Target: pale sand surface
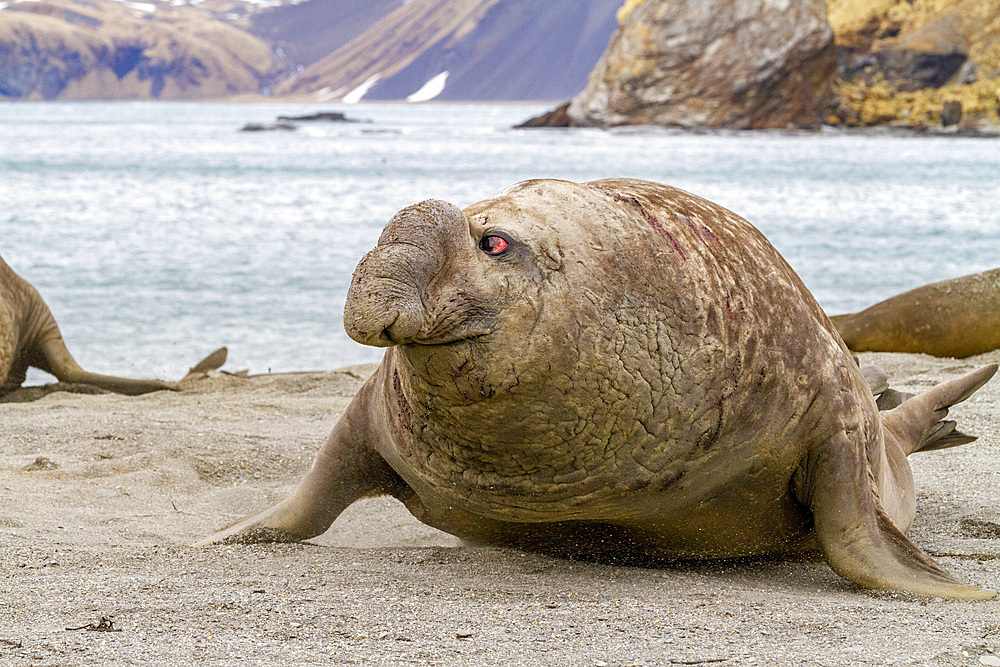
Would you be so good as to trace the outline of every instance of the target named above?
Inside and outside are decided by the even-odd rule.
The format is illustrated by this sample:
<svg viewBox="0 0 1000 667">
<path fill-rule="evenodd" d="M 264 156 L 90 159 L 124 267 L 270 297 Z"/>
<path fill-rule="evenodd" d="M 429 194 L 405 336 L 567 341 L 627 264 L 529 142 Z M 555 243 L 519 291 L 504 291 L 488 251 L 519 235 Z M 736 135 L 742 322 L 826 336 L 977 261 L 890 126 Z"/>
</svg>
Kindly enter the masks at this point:
<svg viewBox="0 0 1000 667">
<path fill-rule="evenodd" d="M 350 508 L 323 537 L 306 544 L 191 548 L 186 545 L 237 517 L 276 502 L 294 486 L 355 390 L 368 367 L 336 372 L 201 380 L 176 393 L 161 392 L 141 397 L 55 393 L 30 403 L 0 404 L 0 664 L 270 664 L 627 665 L 704 664 L 987 664 L 1000 650 L 1000 602 L 954 602 L 906 594 L 865 592 L 837 577 L 824 563 L 779 561 L 684 564 L 650 568 L 581 563 L 467 544 L 416 522 L 395 500 L 366 500 Z M 982 436 L 974 445 L 912 457 L 917 482 L 918 516 L 909 536 L 958 577 L 987 587 L 1000 588 L 1000 379 L 996 379 L 953 413 L 965 431 Z M 920 389 L 1000 357 L 997 352 L 964 361 L 887 353 L 862 357 L 884 366 L 896 388 Z M 109 616 L 120 633 L 65 629 L 98 621 Z"/>
</svg>

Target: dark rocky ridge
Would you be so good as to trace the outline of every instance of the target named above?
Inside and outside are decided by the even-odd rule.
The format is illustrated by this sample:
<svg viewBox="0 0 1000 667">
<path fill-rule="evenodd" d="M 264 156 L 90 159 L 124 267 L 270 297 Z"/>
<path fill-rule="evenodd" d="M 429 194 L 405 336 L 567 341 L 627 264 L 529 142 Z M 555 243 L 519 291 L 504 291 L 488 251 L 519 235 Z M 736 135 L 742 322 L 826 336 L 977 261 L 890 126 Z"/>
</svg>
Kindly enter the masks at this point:
<svg viewBox="0 0 1000 667">
<path fill-rule="evenodd" d="M 852 126 L 889 125 L 924 131 L 932 127 L 956 127 L 962 135 L 981 129 L 991 134 L 1000 128 L 1000 9 L 995 0 L 955 0 L 946 4 L 932 0 L 880 0 L 862 4 L 851 0 L 825 0 L 835 38 L 836 62 L 824 48 L 814 57 L 791 52 L 783 67 L 808 84 L 798 89 L 808 96 L 810 80 L 817 93 L 827 91 L 829 105 L 808 104 L 809 113 L 794 120 L 788 116 L 781 77 L 773 78 L 771 85 L 747 76 L 750 85 L 734 84 L 735 71 L 744 67 L 742 60 L 758 63 L 754 48 L 763 44 L 776 49 L 783 43 L 775 27 L 786 18 L 754 28 L 752 19 L 737 27 L 759 43 L 730 54 L 706 40 L 697 41 L 698 27 L 669 34 L 657 27 L 655 13 L 672 16 L 677 22 L 689 21 L 693 5 L 706 10 L 709 30 L 725 23 L 724 15 L 753 2 L 690 3 L 684 0 L 628 0 L 629 14 L 588 84 L 588 89 L 574 98 L 572 104 L 526 122 L 526 126 L 618 125 L 647 123 L 691 127 L 813 126 L 822 123 Z M 769 108 L 765 104 L 752 118 L 739 115 L 745 101 L 730 93 L 741 90 L 778 103 Z M 698 95 L 698 82 L 691 83 L 691 71 L 699 68 L 698 58 L 708 50 L 713 52 L 701 79 L 719 87 L 717 94 Z M 807 4 L 794 0 L 784 3 L 759 3 L 762 9 L 776 8 L 789 15 Z M 809 31 L 810 20 L 794 21 L 790 30 Z M 628 23 L 637 21 L 630 36 Z M 657 72 L 656 60 L 666 64 Z"/>
<path fill-rule="evenodd" d="M 852 126 L 889 125 L 923 131 L 936 127 L 951 127 L 964 135 L 977 130 L 995 132 L 1000 126 L 1000 7 L 995 0 L 952 0 L 948 2 L 929 0 L 880 0 L 868 3 L 858 3 L 851 0 L 827 0 L 831 25 L 835 32 L 842 83 L 838 85 L 836 106 L 826 119 L 828 123 Z"/>
</svg>

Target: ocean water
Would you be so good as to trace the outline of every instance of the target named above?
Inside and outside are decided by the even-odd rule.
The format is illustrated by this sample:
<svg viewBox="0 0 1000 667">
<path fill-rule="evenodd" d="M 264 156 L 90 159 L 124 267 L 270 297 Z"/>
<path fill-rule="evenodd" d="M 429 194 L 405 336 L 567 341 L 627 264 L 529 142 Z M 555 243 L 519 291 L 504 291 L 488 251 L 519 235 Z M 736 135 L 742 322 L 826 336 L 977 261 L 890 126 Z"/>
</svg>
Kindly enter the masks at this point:
<svg viewBox="0 0 1000 667">
<path fill-rule="evenodd" d="M 625 175 L 665 182 L 716 201 L 749 219 L 766 234 L 831 314 L 855 310 L 920 284 L 1000 266 L 1000 140 L 836 133 L 682 133 L 646 128 L 616 130 L 513 130 L 510 126 L 547 109 L 549 105 L 362 105 L 349 106 L 146 103 L 0 103 L 0 256 L 38 288 L 54 313 L 73 353 L 85 368 L 99 372 L 176 379 L 203 355 L 224 344 L 231 350 L 226 369 L 257 372 L 326 369 L 379 359 L 382 351 L 353 343 L 342 330 L 342 305 L 355 263 L 374 245 L 383 226 L 398 209 L 429 197 L 465 206 L 523 179 L 545 177 L 584 180 Z M 338 109 L 363 122 L 301 125 L 297 132 L 239 132 L 246 122 L 273 122 L 276 116 L 322 110 Z M 51 380 L 35 370 L 28 382 Z"/>
</svg>

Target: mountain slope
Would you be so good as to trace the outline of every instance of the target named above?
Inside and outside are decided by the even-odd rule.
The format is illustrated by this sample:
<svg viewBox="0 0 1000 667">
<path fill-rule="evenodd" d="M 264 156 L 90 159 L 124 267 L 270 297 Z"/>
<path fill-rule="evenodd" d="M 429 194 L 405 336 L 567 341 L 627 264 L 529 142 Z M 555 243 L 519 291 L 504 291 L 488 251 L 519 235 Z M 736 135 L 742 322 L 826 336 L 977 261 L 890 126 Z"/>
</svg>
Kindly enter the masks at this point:
<svg viewBox="0 0 1000 667">
<path fill-rule="evenodd" d="M 217 98 L 246 93 L 257 93 L 282 74 L 283 66 L 266 43 L 233 26 L 188 7 L 153 6 L 142 3 L 125 4 L 103 0 L 90 0 L 85 4 L 68 0 L 23 1 L 0 11 L 0 99 L 174 99 Z M 150 18 L 150 9 L 155 10 L 155 20 Z"/>
<path fill-rule="evenodd" d="M 202 99 L 254 94 L 316 99 L 421 100 L 549 100 L 566 98 L 581 89 L 617 24 L 614 16 L 623 0 L 409 0 L 307 0 L 298 4 L 289 0 L 0 0 L 0 99 Z"/>
<path fill-rule="evenodd" d="M 285 52 L 289 59 L 300 65 L 310 65 L 342 47 L 378 21 L 404 5 L 406 0 L 366 0 L 362 3 L 355 0 L 309 0 L 301 3 L 281 6 L 254 14 L 249 21 L 248 28 L 250 32 Z"/>
<path fill-rule="evenodd" d="M 581 89 L 617 25 L 615 15 L 622 0 L 551 0 L 543 4 L 526 0 L 414 0 L 391 13 L 353 41 L 303 71 L 280 89 L 283 94 L 319 94 L 324 100 L 350 96 L 372 100 L 404 99 L 424 89 L 420 99 L 457 100 L 541 100 L 566 98 Z"/>
</svg>

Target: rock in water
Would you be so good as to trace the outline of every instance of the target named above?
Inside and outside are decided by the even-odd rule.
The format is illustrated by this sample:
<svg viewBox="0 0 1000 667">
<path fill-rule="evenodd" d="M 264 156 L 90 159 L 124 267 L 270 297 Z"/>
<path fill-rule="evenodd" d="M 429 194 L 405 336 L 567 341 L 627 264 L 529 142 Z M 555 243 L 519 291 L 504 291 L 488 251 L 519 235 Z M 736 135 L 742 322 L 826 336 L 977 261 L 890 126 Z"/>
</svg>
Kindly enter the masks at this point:
<svg viewBox="0 0 1000 667">
<path fill-rule="evenodd" d="M 632 124 L 743 129 L 818 126 L 831 94 L 836 65 L 834 43 L 823 0 L 647 0 L 628 13 L 590 76 L 586 89 L 574 98 L 567 113 L 577 125 L 605 126 Z"/>
</svg>

